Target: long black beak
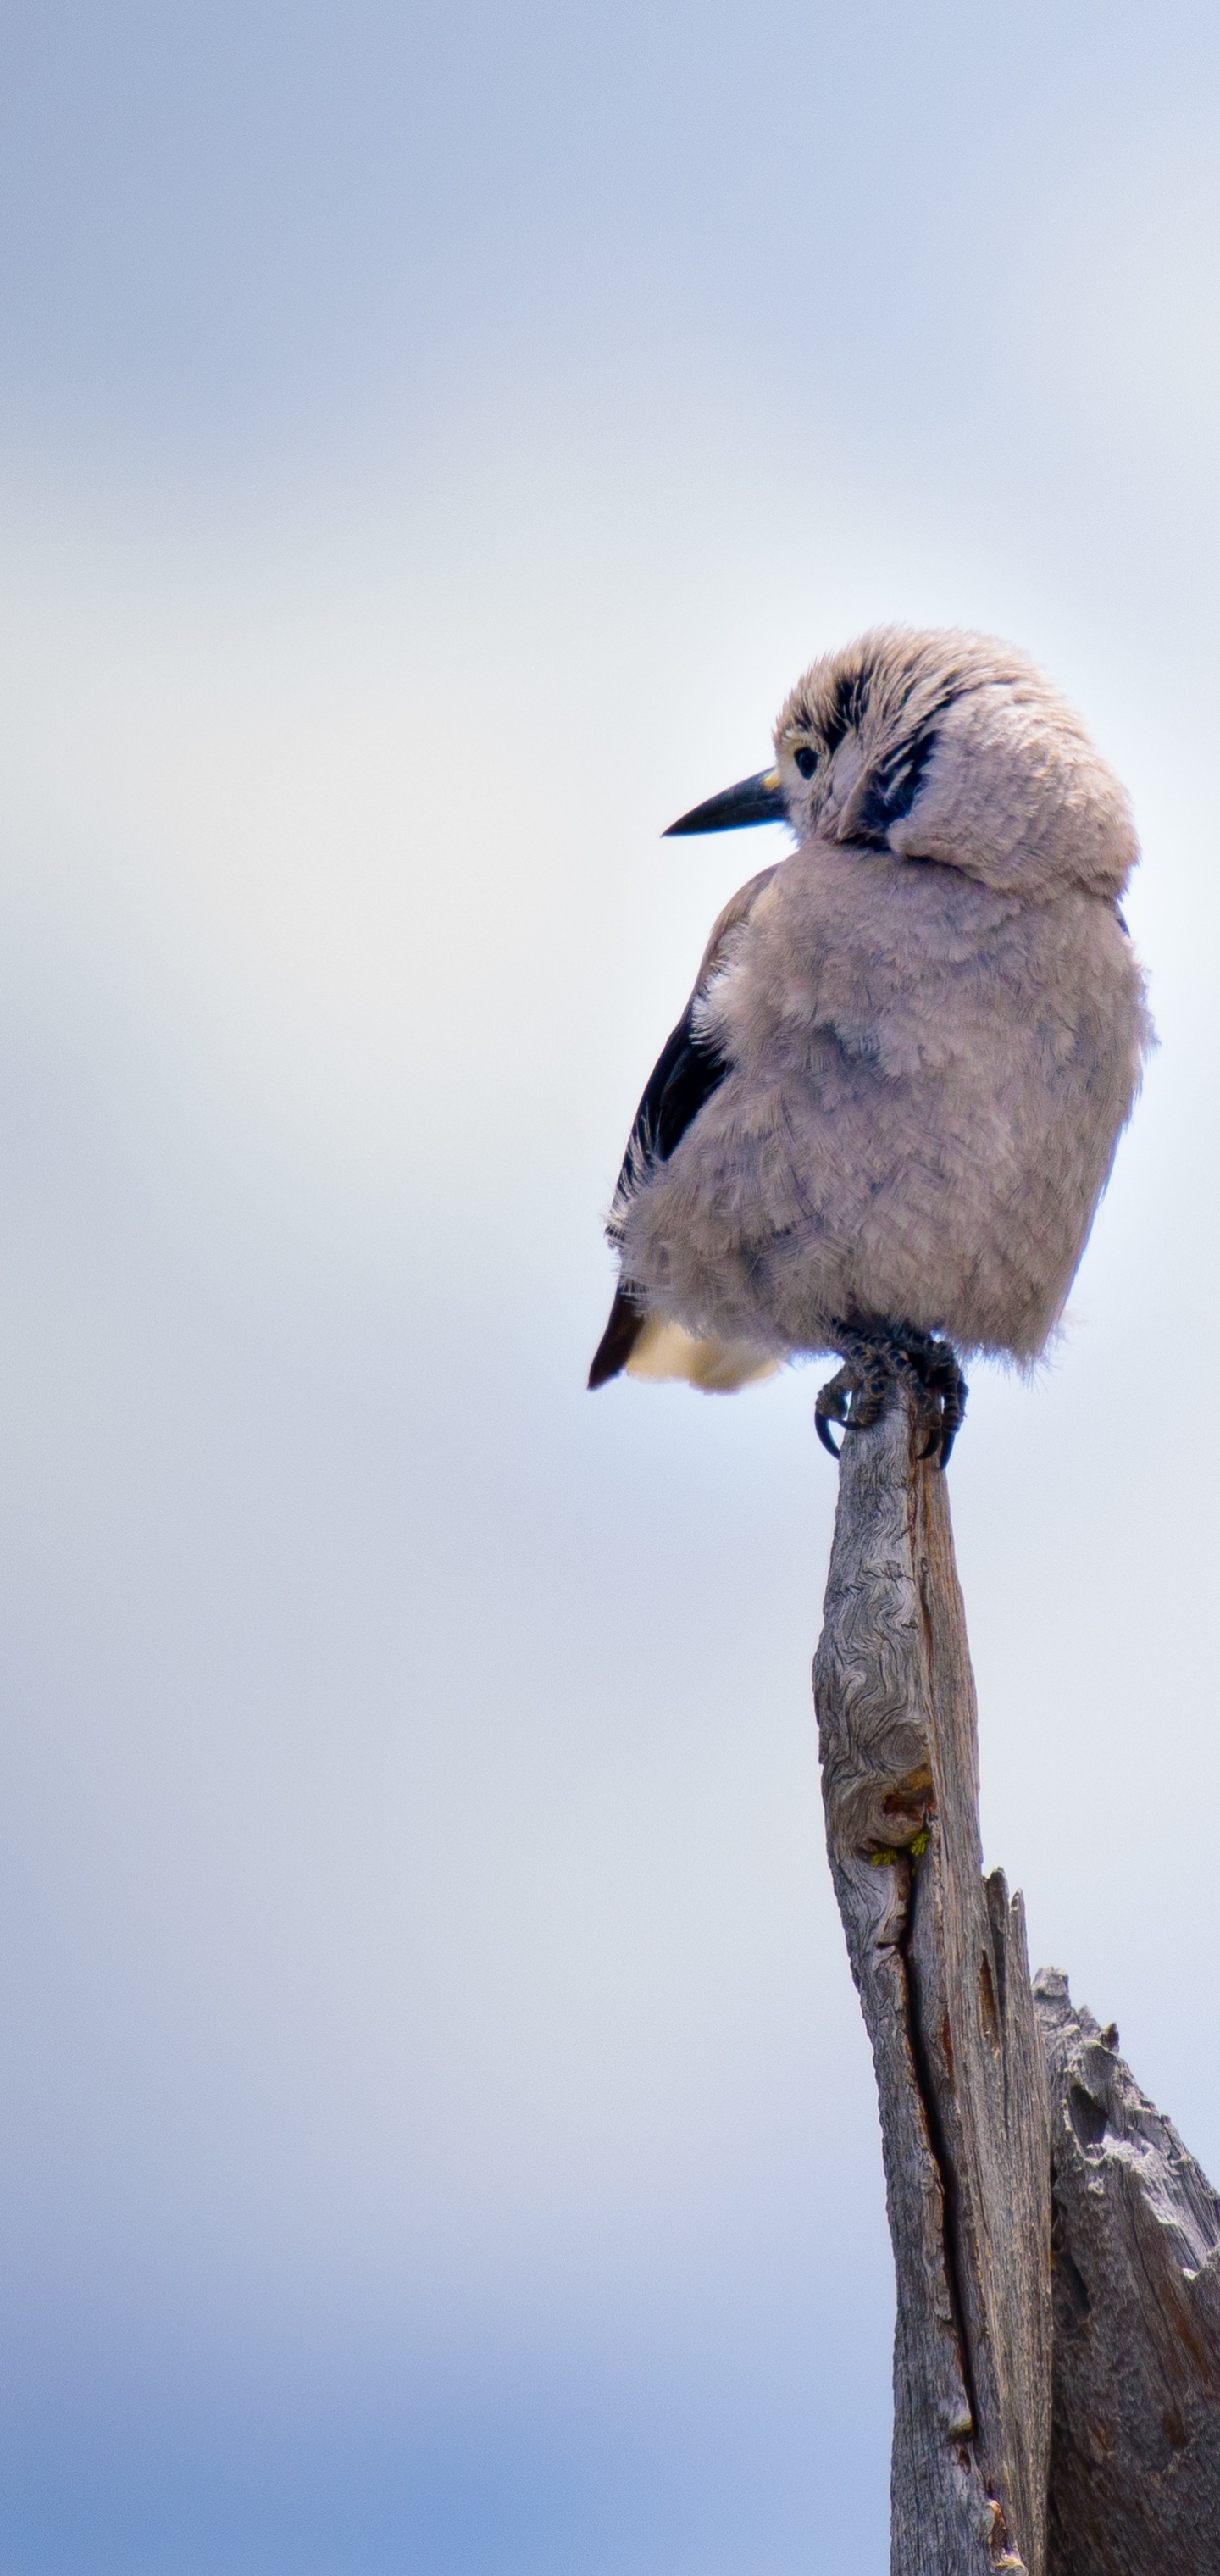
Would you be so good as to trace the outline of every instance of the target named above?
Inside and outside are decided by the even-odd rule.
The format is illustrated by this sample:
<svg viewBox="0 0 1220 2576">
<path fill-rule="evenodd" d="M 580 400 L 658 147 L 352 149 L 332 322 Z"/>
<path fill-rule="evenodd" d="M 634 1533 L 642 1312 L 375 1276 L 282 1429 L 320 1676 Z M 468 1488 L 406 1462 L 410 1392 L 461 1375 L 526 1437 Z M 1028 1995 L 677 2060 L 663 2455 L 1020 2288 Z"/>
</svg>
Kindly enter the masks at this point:
<svg viewBox="0 0 1220 2576">
<path fill-rule="evenodd" d="M 668 827 L 664 837 L 707 833 L 789 819 L 778 770 L 773 768 L 749 777 L 701 804 Z"/>
</svg>

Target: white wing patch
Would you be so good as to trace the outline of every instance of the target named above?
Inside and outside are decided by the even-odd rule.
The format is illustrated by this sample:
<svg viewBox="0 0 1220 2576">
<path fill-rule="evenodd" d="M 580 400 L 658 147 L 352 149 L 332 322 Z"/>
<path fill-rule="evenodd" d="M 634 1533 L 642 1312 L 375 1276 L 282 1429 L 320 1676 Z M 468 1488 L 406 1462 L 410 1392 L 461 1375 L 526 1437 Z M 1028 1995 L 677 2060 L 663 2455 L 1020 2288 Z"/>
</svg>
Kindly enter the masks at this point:
<svg viewBox="0 0 1220 2576">
<path fill-rule="evenodd" d="M 695 1338 L 678 1323 L 654 1314 L 646 1320 L 625 1367 L 627 1375 L 650 1382 L 686 1382 L 706 1392 L 734 1392 L 773 1375 L 782 1363 L 748 1343 Z"/>
</svg>

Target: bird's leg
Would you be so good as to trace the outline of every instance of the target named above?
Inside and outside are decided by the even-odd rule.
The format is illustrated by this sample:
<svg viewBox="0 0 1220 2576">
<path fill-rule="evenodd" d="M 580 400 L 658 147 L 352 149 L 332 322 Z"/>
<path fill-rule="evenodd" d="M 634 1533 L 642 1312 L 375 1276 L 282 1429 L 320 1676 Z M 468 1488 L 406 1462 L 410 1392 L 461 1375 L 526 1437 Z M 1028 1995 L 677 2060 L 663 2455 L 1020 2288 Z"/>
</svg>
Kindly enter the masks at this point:
<svg viewBox="0 0 1220 2576">
<path fill-rule="evenodd" d="M 846 1430 L 867 1428 L 879 1421 L 896 1374 L 896 1354 L 889 1336 L 843 1327 L 838 1337 L 845 1364 L 819 1392 L 815 1404 L 815 1425 L 819 1438 L 833 1457 L 841 1454 L 833 1439 L 829 1425 L 837 1422 Z"/>
<path fill-rule="evenodd" d="M 942 1468 L 947 1464 L 955 1439 L 964 1419 L 968 1393 L 967 1382 L 951 1345 L 942 1341 L 938 1347 L 934 1363 L 934 1382 L 941 1396 L 939 1462 Z"/>
<path fill-rule="evenodd" d="M 910 1326 L 886 1324 L 871 1328 L 841 1328 L 838 1337 L 844 1365 L 820 1391 L 815 1403 L 815 1424 L 819 1438 L 832 1455 L 840 1455 L 829 1428 L 833 1422 L 848 1430 L 871 1427 L 881 1416 L 891 1388 L 903 1377 L 913 1380 L 926 1437 L 921 1455 L 946 1466 L 965 1412 L 967 1385 L 950 1342 L 941 1337 Z"/>
<path fill-rule="evenodd" d="M 894 1331 L 894 1346 L 915 1378 L 929 1433 L 921 1456 L 934 1459 L 942 1469 L 946 1466 L 964 1417 L 969 1388 L 952 1346 L 943 1336 L 898 1326 Z"/>
<path fill-rule="evenodd" d="M 820 1440 L 831 1456 L 837 1460 L 841 1454 L 841 1444 L 836 1444 L 830 1428 L 831 1422 L 846 1426 L 850 1401 L 854 1390 L 854 1378 L 846 1363 L 819 1391 L 815 1401 L 815 1427 Z"/>
</svg>

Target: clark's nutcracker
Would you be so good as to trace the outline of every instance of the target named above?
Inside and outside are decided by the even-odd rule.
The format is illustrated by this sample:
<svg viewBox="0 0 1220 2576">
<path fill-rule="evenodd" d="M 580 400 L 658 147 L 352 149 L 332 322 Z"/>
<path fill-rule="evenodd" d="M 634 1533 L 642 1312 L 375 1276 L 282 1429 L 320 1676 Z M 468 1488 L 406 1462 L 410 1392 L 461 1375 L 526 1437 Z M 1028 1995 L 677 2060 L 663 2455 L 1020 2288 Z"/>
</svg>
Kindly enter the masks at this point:
<svg viewBox="0 0 1220 2576">
<path fill-rule="evenodd" d="M 885 629 L 813 664 L 785 702 L 774 733 L 775 765 L 685 815 L 670 832 L 697 833 L 782 820 L 797 848 L 735 893 L 714 926 L 689 1003 L 648 1081 L 631 1133 L 607 1229 L 622 1262 L 618 1292 L 588 1380 L 595 1388 L 620 1372 L 731 1391 L 799 1353 L 836 1352 L 845 1364 L 817 1400 L 818 1431 L 875 1420 L 894 1370 L 913 1372 L 927 1402 L 931 1451 L 946 1459 L 965 1401 L 958 1351 L 1034 1360 L 1057 1326 L 1153 1037 L 1140 973 L 1118 904 L 1138 851 L 1126 795 L 1062 697 L 1024 655 L 988 637 Z"/>
</svg>

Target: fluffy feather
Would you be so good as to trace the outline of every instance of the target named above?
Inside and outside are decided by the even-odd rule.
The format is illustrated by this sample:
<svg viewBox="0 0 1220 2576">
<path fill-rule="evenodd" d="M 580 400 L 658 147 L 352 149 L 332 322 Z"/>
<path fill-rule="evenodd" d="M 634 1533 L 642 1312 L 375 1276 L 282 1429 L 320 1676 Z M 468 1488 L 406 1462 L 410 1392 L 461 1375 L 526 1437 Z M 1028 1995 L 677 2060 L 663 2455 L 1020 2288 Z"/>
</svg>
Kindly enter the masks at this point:
<svg viewBox="0 0 1220 2576">
<path fill-rule="evenodd" d="M 733 1346 L 759 1363 L 839 1347 L 844 1328 L 881 1319 L 946 1334 L 959 1348 L 1033 1360 L 1056 1328 L 1153 1038 L 1140 974 L 1116 906 L 1138 852 L 1126 797 L 1072 710 L 1026 658 L 989 638 L 885 630 L 813 665 L 785 703 L 774 736 L 796 851 L 735 895 L 713 930 L 684 1023 L 719 1076 L 665 1156 L 634 1137 L 610 1220 L 625 1292 L 644 1319 L 635 1354 L 657 1318 L 699 1343 Z"/>
</svg>

